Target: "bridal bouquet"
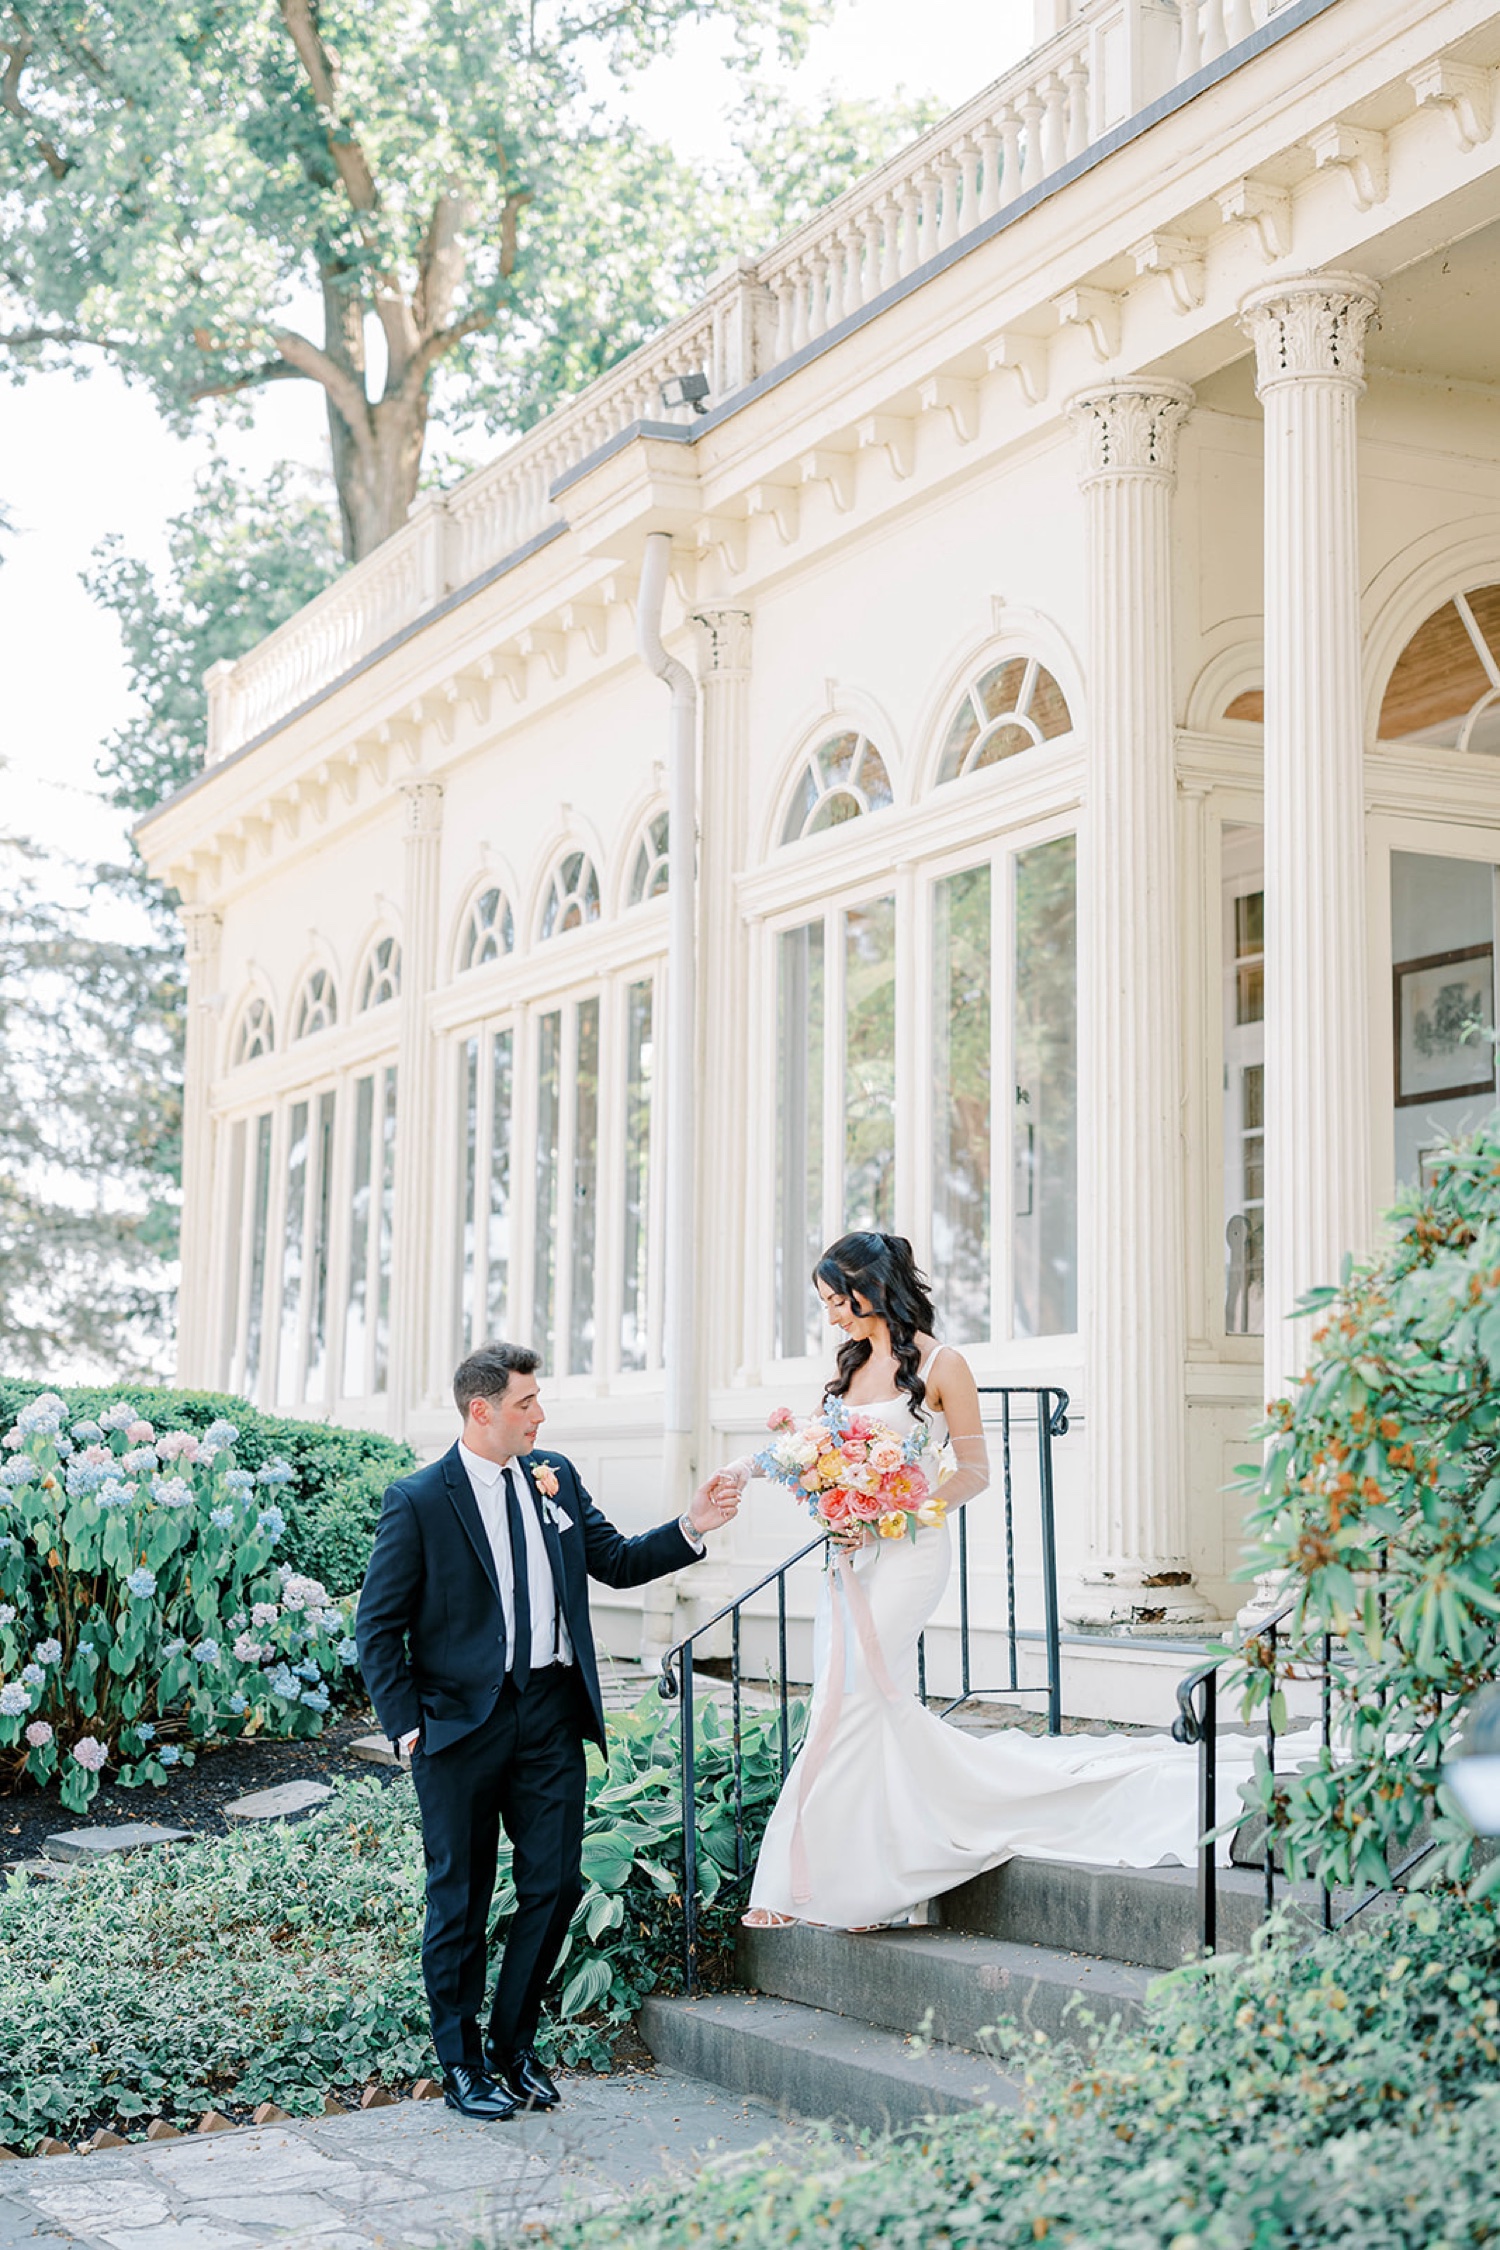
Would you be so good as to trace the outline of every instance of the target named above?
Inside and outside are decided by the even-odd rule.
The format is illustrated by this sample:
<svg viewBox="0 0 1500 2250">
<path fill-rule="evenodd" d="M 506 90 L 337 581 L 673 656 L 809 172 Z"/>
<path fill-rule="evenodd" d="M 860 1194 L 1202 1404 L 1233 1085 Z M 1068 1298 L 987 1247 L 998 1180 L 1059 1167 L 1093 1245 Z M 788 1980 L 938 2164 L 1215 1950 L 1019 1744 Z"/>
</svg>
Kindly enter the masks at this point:
<svg viewBox="0 0 1500 2250">
<path fill-rule="evenodd" d="M 903 1439 L 888 1427 L 830 1397 L 817 1417 L 799 1424 L 788 1408 L 778 1408 L 767 1418 L 772 1440 L 754 1459 L 755 1474 L 790 1486 L 820 1526 L 835 1532 L 866 1526 L 885 1538 L 914 1537 L 919 1526 L 934 1527 L 944 1522 L 947 1504 L 932 1488 L 920 1458 L 929 1440 L 921 1427 Z"/>
</svg>

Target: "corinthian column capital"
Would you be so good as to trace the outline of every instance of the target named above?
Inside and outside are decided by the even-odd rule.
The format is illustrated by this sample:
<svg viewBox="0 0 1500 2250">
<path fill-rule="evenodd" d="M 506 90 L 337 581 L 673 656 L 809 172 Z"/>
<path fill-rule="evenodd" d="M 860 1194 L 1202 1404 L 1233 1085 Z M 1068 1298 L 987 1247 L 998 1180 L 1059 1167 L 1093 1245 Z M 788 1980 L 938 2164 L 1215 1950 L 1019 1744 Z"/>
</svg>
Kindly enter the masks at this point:
<svg viewBox="0 0 1500 2250">
<path fill-rule="evenodd" d="M 1380 295 L 1377 283 L 1355 273 L 1329 272 L 1282 279 L 1251 294 L 1240 307 L 1239 323 L 1255 347 L 1258 395 L 1285 383 L 1311 379 L 1346 383 L 1356 390 L 1364 388 L 1364 337 L 1378 310 Z"/>
<path fill-rule="evenodd" d="M 1167 380 L 1140 379 L 1105 385 L 1073 396 L 1067 409 L 1078 443 L 1079 481 L 1085 488 L 1102 479 L 1128 475 L 1154 477 L 1170 484 L 1176 480 L 1177 433 L 1195 402 L 1190 388 Z"/>
<path fill-rule="evenodd" d="M 434 837 L 440 833 L 442 818 L 443 788 L 441 783 L 425 778 L 416 777 L 402 781 L 399 785 L 404 802 L 403 830 L 407 838 Z"/>
<path fill-rule="evenodd" d="M 184 934 L 186 962 L 190 969 L 202 967 L 212 960 L 218 949 L 222 930 L 222 917 L 214 908 L 186 904 L 179 907 L 178 913 Z"/>
<path fill-rule="evenodd" d="M 693 620 L 699 630 L 700 670 L 705 677 L 748 673 L 750 663 L 751 617 L 746 610 L 730 607 L 715 607 L 696 614 Z"/>
</svg>

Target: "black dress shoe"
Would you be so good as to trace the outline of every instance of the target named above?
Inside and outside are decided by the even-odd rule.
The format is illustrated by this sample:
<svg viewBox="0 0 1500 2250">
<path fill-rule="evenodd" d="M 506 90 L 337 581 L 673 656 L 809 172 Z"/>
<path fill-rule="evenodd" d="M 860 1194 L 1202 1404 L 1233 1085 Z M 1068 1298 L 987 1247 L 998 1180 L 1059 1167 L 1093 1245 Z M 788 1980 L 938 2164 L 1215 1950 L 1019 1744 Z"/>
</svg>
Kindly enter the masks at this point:
<svg viewBox="0 0 1500 2250">
<path fill-rule="evenodd" d="M 486 2050 L 487 2065 L 515 2097 L 518 2105 L 535 2109 L 550 2109 L 560 2103 L 561 2095 L 554 2081 L 533 2048 L 524 2048 L 503 2065 L 496 2050 L 489 2046 Z"/>
<path fill-rule="evenodd" d="M 463 2065 L 445 2068 L 443 2074 L 443 2098 L 447 2105 L 466 2117 L 485 2122 L 505 2121 L 513 2117 L 521 2106 L 521 2101 L 502 2084 L 496 2083 L 484 2070 L 474 2066 Z"/>
</svg>

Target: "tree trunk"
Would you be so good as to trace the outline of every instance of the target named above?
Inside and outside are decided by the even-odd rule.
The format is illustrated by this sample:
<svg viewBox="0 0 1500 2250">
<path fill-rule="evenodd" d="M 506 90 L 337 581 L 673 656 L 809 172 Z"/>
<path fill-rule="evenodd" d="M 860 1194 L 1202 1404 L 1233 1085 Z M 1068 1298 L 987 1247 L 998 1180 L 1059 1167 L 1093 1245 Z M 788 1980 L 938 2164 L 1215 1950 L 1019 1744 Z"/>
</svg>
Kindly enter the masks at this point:
<svg viewBox="0 0 1500 2250">
<path fill-rule="evenodd" d="M 429 407 L 425 388 L 414 398 L 399 395 L 383 399 L 368 409 L 368 427 L 362 438 L 356 437 L 331 397 L 328 401 L 328 417 L 345 555 L 352 563 L 361 560 L 404 525 L 417 492 Z"/>
</svg>

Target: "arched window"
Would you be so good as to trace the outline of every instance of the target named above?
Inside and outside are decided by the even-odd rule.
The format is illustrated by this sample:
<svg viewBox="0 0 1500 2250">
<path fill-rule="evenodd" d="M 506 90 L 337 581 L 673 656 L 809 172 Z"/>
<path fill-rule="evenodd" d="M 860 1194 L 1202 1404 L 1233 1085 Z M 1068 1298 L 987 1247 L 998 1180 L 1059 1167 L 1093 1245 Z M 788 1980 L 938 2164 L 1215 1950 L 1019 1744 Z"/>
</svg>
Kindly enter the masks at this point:
<svg viewBox="0 0 1500 2250">
<path fill-rule="evenodd" d="M 459 953 L 459 972 L 476 968 L 513 951 L 514 931 L 512 911 L 504 892 L 496 886 L 485 890 L 475 899 L 468 913 Z"/>
<path fill-rule="evenodd" d="M 401 965 L 400 947 L 394 936 L 387 936 L 379 941 L 367 960 L 361 987 L 359 1006 L 362 1012 L 384 1004 L 398 997 L 400 989 Z"/>
<path fill-rule="evenodd" d="M 294 1040 L 299 1041 L 333 1027 L 337 1020 L 337 1006 L 335 986 L 330 972 L 321 968 L 313 971 L 302 988 L 295 1017 Z"/>
<path fill-rule="evenodd" d="M 274 1023 L 270 1004 L 263 996 L 253 996 L 246 1004 L 239 1020 L 232 1052 L 232 1068 L 272 1052 L 274 1048 Z"/>
<path fill-rule="evenodd" d="M 1426 620 L 1403 649 L 1386 688 L 1377 729 L 1379 740 L 1500 755 L 1500 585 L 1490 584 L 1454 596 Z"/>
<path fill-rule="evenodd" d="M 1071 731 L 1072 722 L 1064 696 L 1054 677 L 1034 659 L 1014 656 L 989 669 L 965 693 L 945 736 L 938 774 L 939 782 L 949 781 Z"/>
<path fill-rule="evenodd" d="M 669 884 L 668 815 L 664 812 L 653 818 L 640 842 L 635 858 L 630 885 L 629 902 L 633 907 L 666 893 Z"/>
<path fill-rule="evenodd" d="M 796 781 L 782 829 L 783 844 L 834 827 L 892 804 L 893 794 L 885 763 L 879 751 L 860 733 L 846 731 L 822 743 L 809 756 Z"/>
<path fill-rule="evenodd" d="M 583 852 L 574 852 L 565 857 L 549 884 L 541 919 L 540 934 L 543 939 L 598 921 L 600 914 L 600 890 L 597 876 L 591 860 Z"/>
</svg>

